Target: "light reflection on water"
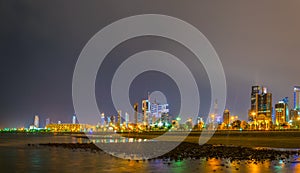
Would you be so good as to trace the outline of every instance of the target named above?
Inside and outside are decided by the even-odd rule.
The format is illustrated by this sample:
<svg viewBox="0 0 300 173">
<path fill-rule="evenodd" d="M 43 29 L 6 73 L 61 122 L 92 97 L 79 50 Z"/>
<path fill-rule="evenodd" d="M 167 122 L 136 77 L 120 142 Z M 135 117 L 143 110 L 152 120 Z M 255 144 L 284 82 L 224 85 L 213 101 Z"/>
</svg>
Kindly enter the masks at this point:
<svg viewBox="0 0 300 173">
<path fill-rule="evenodd" d="M 101 143 L 107 143 L 105 144 L 112 143 L 125 143 L 140 142 L 144 142 L 148 141 L 147 139 L 143 139 L 129 138 L 121 137 L 117 138 L 113 138 L 105 137 L 107 138 L 95 139 L 79 139 L 77 140 L 81 142 L 82 143 L 86 142 Z"/>
<path fill-rule="evenodd" d="M 254 149 L 261 150 L 269 150 L 284 151 L 293 151 L 297 152 L 300 151 L 300 149 L 298 148 L 278 148 L 264 147 L 254 147 Z"/>
<path fill-rule="evenodd" d="M 208 159 L 202 158 L 198 160 L 185 160 L 176 162 L 174 161 L 153 160 L 147 161 L 130 161 L 117 158 L 101 152 L 95 153 L 78 149 L 74 150 L 52 147 L 26 146 L 29 143 L 70 142 L 74 143 L 81 142 L 88 142 L 88 139 L 78 138 L 73 138 L 69 136 L 54 136 L 12 135 L 0 136 L 0 157 L 1 171 L 18 172 L 137 172 L 173 172 L 177 173 L 184 172 L 239 172 L 262 173 L 275 172 L 300 172 L 300 163 L 293 163 L 285 161 L 266 161 L 263 163 L 259 162 L 237 161 L 230 162 L 230 159 Z M 97 142 L 141 142 L 141 140 L 121 138 L 123 139 L 106 139 L 91 139 Z"/>
</svg>

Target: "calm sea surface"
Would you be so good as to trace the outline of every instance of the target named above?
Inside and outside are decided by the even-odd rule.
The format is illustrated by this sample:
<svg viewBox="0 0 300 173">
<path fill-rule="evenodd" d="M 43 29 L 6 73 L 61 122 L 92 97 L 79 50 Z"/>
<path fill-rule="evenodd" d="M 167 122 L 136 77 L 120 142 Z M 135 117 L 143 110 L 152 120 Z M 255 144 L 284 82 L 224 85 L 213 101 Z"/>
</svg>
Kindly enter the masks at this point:
<svg viewBox="0 0 300 173">
<path fill-rule="evenodd" d="M 167 163 L 161 160 L 143 161 L 130 161 L 117 158 L 102 152 L 91 152 L 80 149 L 74 150 L 61 148 L 49 147 L 29 146 L 26 144 L 51 143 L 68 143 L 87 142 L 85 140 L 69 136 L 35 135 L 37 134 L 0 134 L 0 172 L 114 172 L 173 172 L 177 173 L 184 172 L 238 172 L 253 173 L 284 172 L 290 173 L 293 172 L 300 172 L 300 163 L 285 163 L 281 161 L 276 161 L 260 163 L 245 163 L 245 161 L 238 162 L 236 161 L 231 163 L 227 160 L 213 159 L 208 160 L 204 159 L 196 160 L 192 160 L 174 161 Z M 126 142 L 133 139 L 123 139 L 118 141 Z M 116 140 L 109 140 L 110 142 L 114 142 Z"/>
</svg>

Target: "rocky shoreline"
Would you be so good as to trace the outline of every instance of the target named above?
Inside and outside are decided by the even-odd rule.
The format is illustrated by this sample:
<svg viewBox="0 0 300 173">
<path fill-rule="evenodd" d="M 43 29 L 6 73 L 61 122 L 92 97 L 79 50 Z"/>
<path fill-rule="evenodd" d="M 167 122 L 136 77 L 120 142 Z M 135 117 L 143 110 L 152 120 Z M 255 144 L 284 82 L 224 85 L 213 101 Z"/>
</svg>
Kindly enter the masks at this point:
<svg viewBox="0 0 300 173">
<path fill-rule="evenodd" d="M 216 145 L 206 144 L 201 146 L 195 143 L 183 142 L 175 148 L 169 152 L 154 159 L 159 159 L 171 161 L 178 161 L 186 159 L 199 159 L 203 158 L 210 159 L 227 159 L 231 161 L 243 161 L 260 162 L 276 160 L 281 160 L 285 163 L 292 162 L 299 162 L 291 159 L 294 156 L 298 156 L 300 152 L 295 150 L 287 151 L 281 151 L 270 149 L 256 149 L 247 147 L 233 146 Z M 37 146 L 51 147 L 60 147 L 70 149 L 74 151 L 78 149 L 86 151 L 95 152 L 93 153 L 103 151 L 93 143 L 42 143 Z M 33 147 L 38 145 L 34 144 L 28 144 L 28 147 Z"/>
</svg>

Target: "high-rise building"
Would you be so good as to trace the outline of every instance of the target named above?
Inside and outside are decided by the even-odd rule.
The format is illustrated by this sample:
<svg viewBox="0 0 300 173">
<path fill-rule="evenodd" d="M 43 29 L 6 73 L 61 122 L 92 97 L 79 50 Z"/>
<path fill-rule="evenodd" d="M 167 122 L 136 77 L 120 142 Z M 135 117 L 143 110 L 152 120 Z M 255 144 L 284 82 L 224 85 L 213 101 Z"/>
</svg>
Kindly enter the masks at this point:
<svg viewBox="0 0 300 173">
<path fill-rule="evenodd" d="M 275 105 L 275 121 L 276 125 L 281 125 L 289 121 L 289 111 L 288 104 L 283 101 L 282 99 L 281 101 L 280 101 L 276 104 Z"/>
<path fill-rule="evenodd" d="M 167 113 L 162 113 L 161 118 L 161 122 L 166 123 L 170 123 L 169 114 Z"/>
<path fill-rule="evenodd" d="M 107 125 L 105 123 L 105 114 L 103 113 L 102 112 L 100 116 L 101 118 L 101 123 L 99 123 L 103 126 Z"/>
<path fill-rule="evenodd" d="M 150 111 L 151 113 L 150 108 L 150 104 L 149 100 L 142 100 L 142 106 L 143 120 L 143 124 L 146 125 L 148 124 L 148 118 Z"/>
<path fill-rule="evenodd" d="M 224 109 L 223 118 L 223 123 L 227 125 L 225 126 L 228 126 L 230 121 L 230 112 L 227 108 L 225 111 Z"/>
<path fill-rule="evenodd" d="M 151 111 L 150 109 L 151 113 L 152 118 L 151 116 L 152 119 L 152 121 L 151 119 L 152 123 L 155 123 L 156 118 L 161 117 L 161 115 L 159 115 L 158 106 L 159 105 L 155 100 L 154 102 L 149 104 L 151 104 L 150 108 L 151 106 Z"/>
<path fill-rule="evenodd" d="M 298 120 L 300 116 L 299 117 L 299 112 L 293 109 L 291 109 L 290 112 L 290 118 L 289 116 L 290 120 L 296 121 L 294 120 Z"/>
<path fill-rule="evenodd" d="M 45 126 L 49 125 L 50 123 L 50 118 L 47 118 L 45 121 Z"/>
<path fill-rule="evenodd" d="M 39 128 L 39 116 L 37 115 L 35 115 L 34 120 L 34 126 L 37 128 Z"/>
<path fill-rule="evenodd" d="M 254 86 L 252 86 L 251 99 L 251 104 L 250 109 L 248 113 L 249 121 L 252 125 L 253 124 L 255 129 L 269 129 L 272 119 L 272 94 L 268 92 L 266 87 Z"/>
<path fill-rule="evenodd" d="M 217 98 L 214 102 L 214 110 L 213 114 L 217 115 L 218 113 L 218 103 Z"/>
<path fill-rule="evenodd" d="M 213 114 L 214 120 L 213 118 L 213 123 L 216 123 L 221 124 L 222 123 L 221 120 L 222 117 L 219 112 L 218 105 L 218 101 L 217 98 L 214 102 L 214 110 Z"/>
<path fill-rule="evenodd" d="M 300 86 L 294 86 L 294 110 L 300 111 Z"/>
<path fill-rule="evenodd" d="M 118 112 L 118 116 L 117 119 L 118 117 L 117 126 L 120 126 L 122 122 L 121 121 L 121 115 L 122 117 L 121 113 L 122 114 L 121 110 L 116 111 Z"/>
<path fill-rule="evenodd" d="M 151 104 L 150 109 L 151 107 L 150 112 L 150 116 L 152 117 L 149 117 L 149 121 L 151 118 L 151 122 L 154 123 L 156 122 L 156 120 L 161 118 L 162 116 L 162 114 L 167 113 L 169 113 L 168 104 L 160 104 L 155 101 L 153 103 L 149 103 Z"/>
<path fill-rule="evenodd" d="M 76 116 L 75 113 L 72 117 L 72 124 L 76 124 Z"/>
<path fill-rule="evenodd" d="M 134 123 L 137 124 L 138 124 L 138 103 L 135 103 L 134 106 Z"/>
<path fill-rule="evenodd" d="M 260 86 L 252 86 L 251 97 L 251 104 L 249 113 L 249 117 L 248 120 L 250 121 L 254 121 L 254 120 L 256 116 L 257 111 L 258 113 L 258 97 L 261 93 Z"/>
<path fill-rule="evenodd" d="M 111 122 L 111 121 L 110 117 L 107 117 L 107 125 L 109 126 Z"/>
<path fill-rule="evenodd" d="M 110 121 L 112 125 L 115 125 L 115 116 L 113 114 L 110 118 Z"/>
<path fill-rule="evenodd" d="M 198 116 L 197 119 L 197 124 L 198 130 L 201 130 L 204 126 L 205 123 L 204 122 L 202 117 Z"/>
<path fill-rule="evenodd" d="M 128 127 L 129 121 L 129 115 L 126 111 L 125 115 L 125 119 L 126 127 Z"/>
<path fill-rule="evenodd" d="M 299 121 L 300 119 L 300 86 L 294 86 L 294 105 L 293 109 L 290 110 L 290 120 L 295 121 Z"/>
</svg>

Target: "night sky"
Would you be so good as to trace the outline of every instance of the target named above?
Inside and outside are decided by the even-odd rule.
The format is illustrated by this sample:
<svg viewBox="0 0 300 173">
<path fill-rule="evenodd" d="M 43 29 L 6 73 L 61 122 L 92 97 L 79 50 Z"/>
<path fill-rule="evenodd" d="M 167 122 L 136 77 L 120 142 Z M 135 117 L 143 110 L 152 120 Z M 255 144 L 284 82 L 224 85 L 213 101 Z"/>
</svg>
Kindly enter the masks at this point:
<svg viewBox="0 0 300 173">
<path fill-rule="evenodd" d="M 183 20 L 197 27 L 208 39 L 214 47 L 222 62 L 227 80 L 227 102 L 226 107 L 235 115 L 239 115 L 241 119 L 246 119 L 250 103 L 250 87 L 257 84 L 267 86 L 269 91 L 273 93 L 273 104 L 282 98 L 288 96 L 292 107 L 292 94 L 294 85 L 300 85 L 300 33 L 300 1 L 262 1 L 205 1 L 181 2 L 172 0 L 156 1 L 143 1 L 139 0 L 122 2 L 117 0 L 99 1 L 55 1 L 25 1 L 1 0 L 0 5 L 0 51 L 1 55 L 0 72 L 1 81 L 0 90 L 0 128 L 7 127 L 18 127 L 27 126 L 33 122 L 34 115 L 39 114 L 42 126 L 47 116 L 53 121 L 71 122 L 72 115 L 74 111 L 72 100 L 72 78 L 75 65 L 81 51 L 90 38 L 105 26 L 119 19 L 133 15 L 153 13 L 169 15 Z M 100 110 L 108 115 L 115 114 L 107 91 L 113 72 L 124 59 L 142 50 L 155 49 L 171 52 L 188 65 L 197 79 L 201 96 L 201 102 L 205 106 L 210 100 L 208 92 L 207 75 L 201 64 L 194 63 L 192 54 L 184 47 L 173 41 L 155 37 L 140 37 L 125 42 L 116 47 L 108 56 L 98 73 L 96 85 L 96 94 Z M 146 98 L 148 91 L 163 90 L 170 104 L 171 114 L 177 115 L 180 99 L 178 99 L 178 89 L 172 80 L 165 75 L 154 72 L 148 72 L 143 74 L 134 80 L 130 91 L 131 95 L 130 102 L 141 102 L 141 98 Z M 200 114 L 207 112 L 205 108 L 200 110 Z"/>
</svg>

